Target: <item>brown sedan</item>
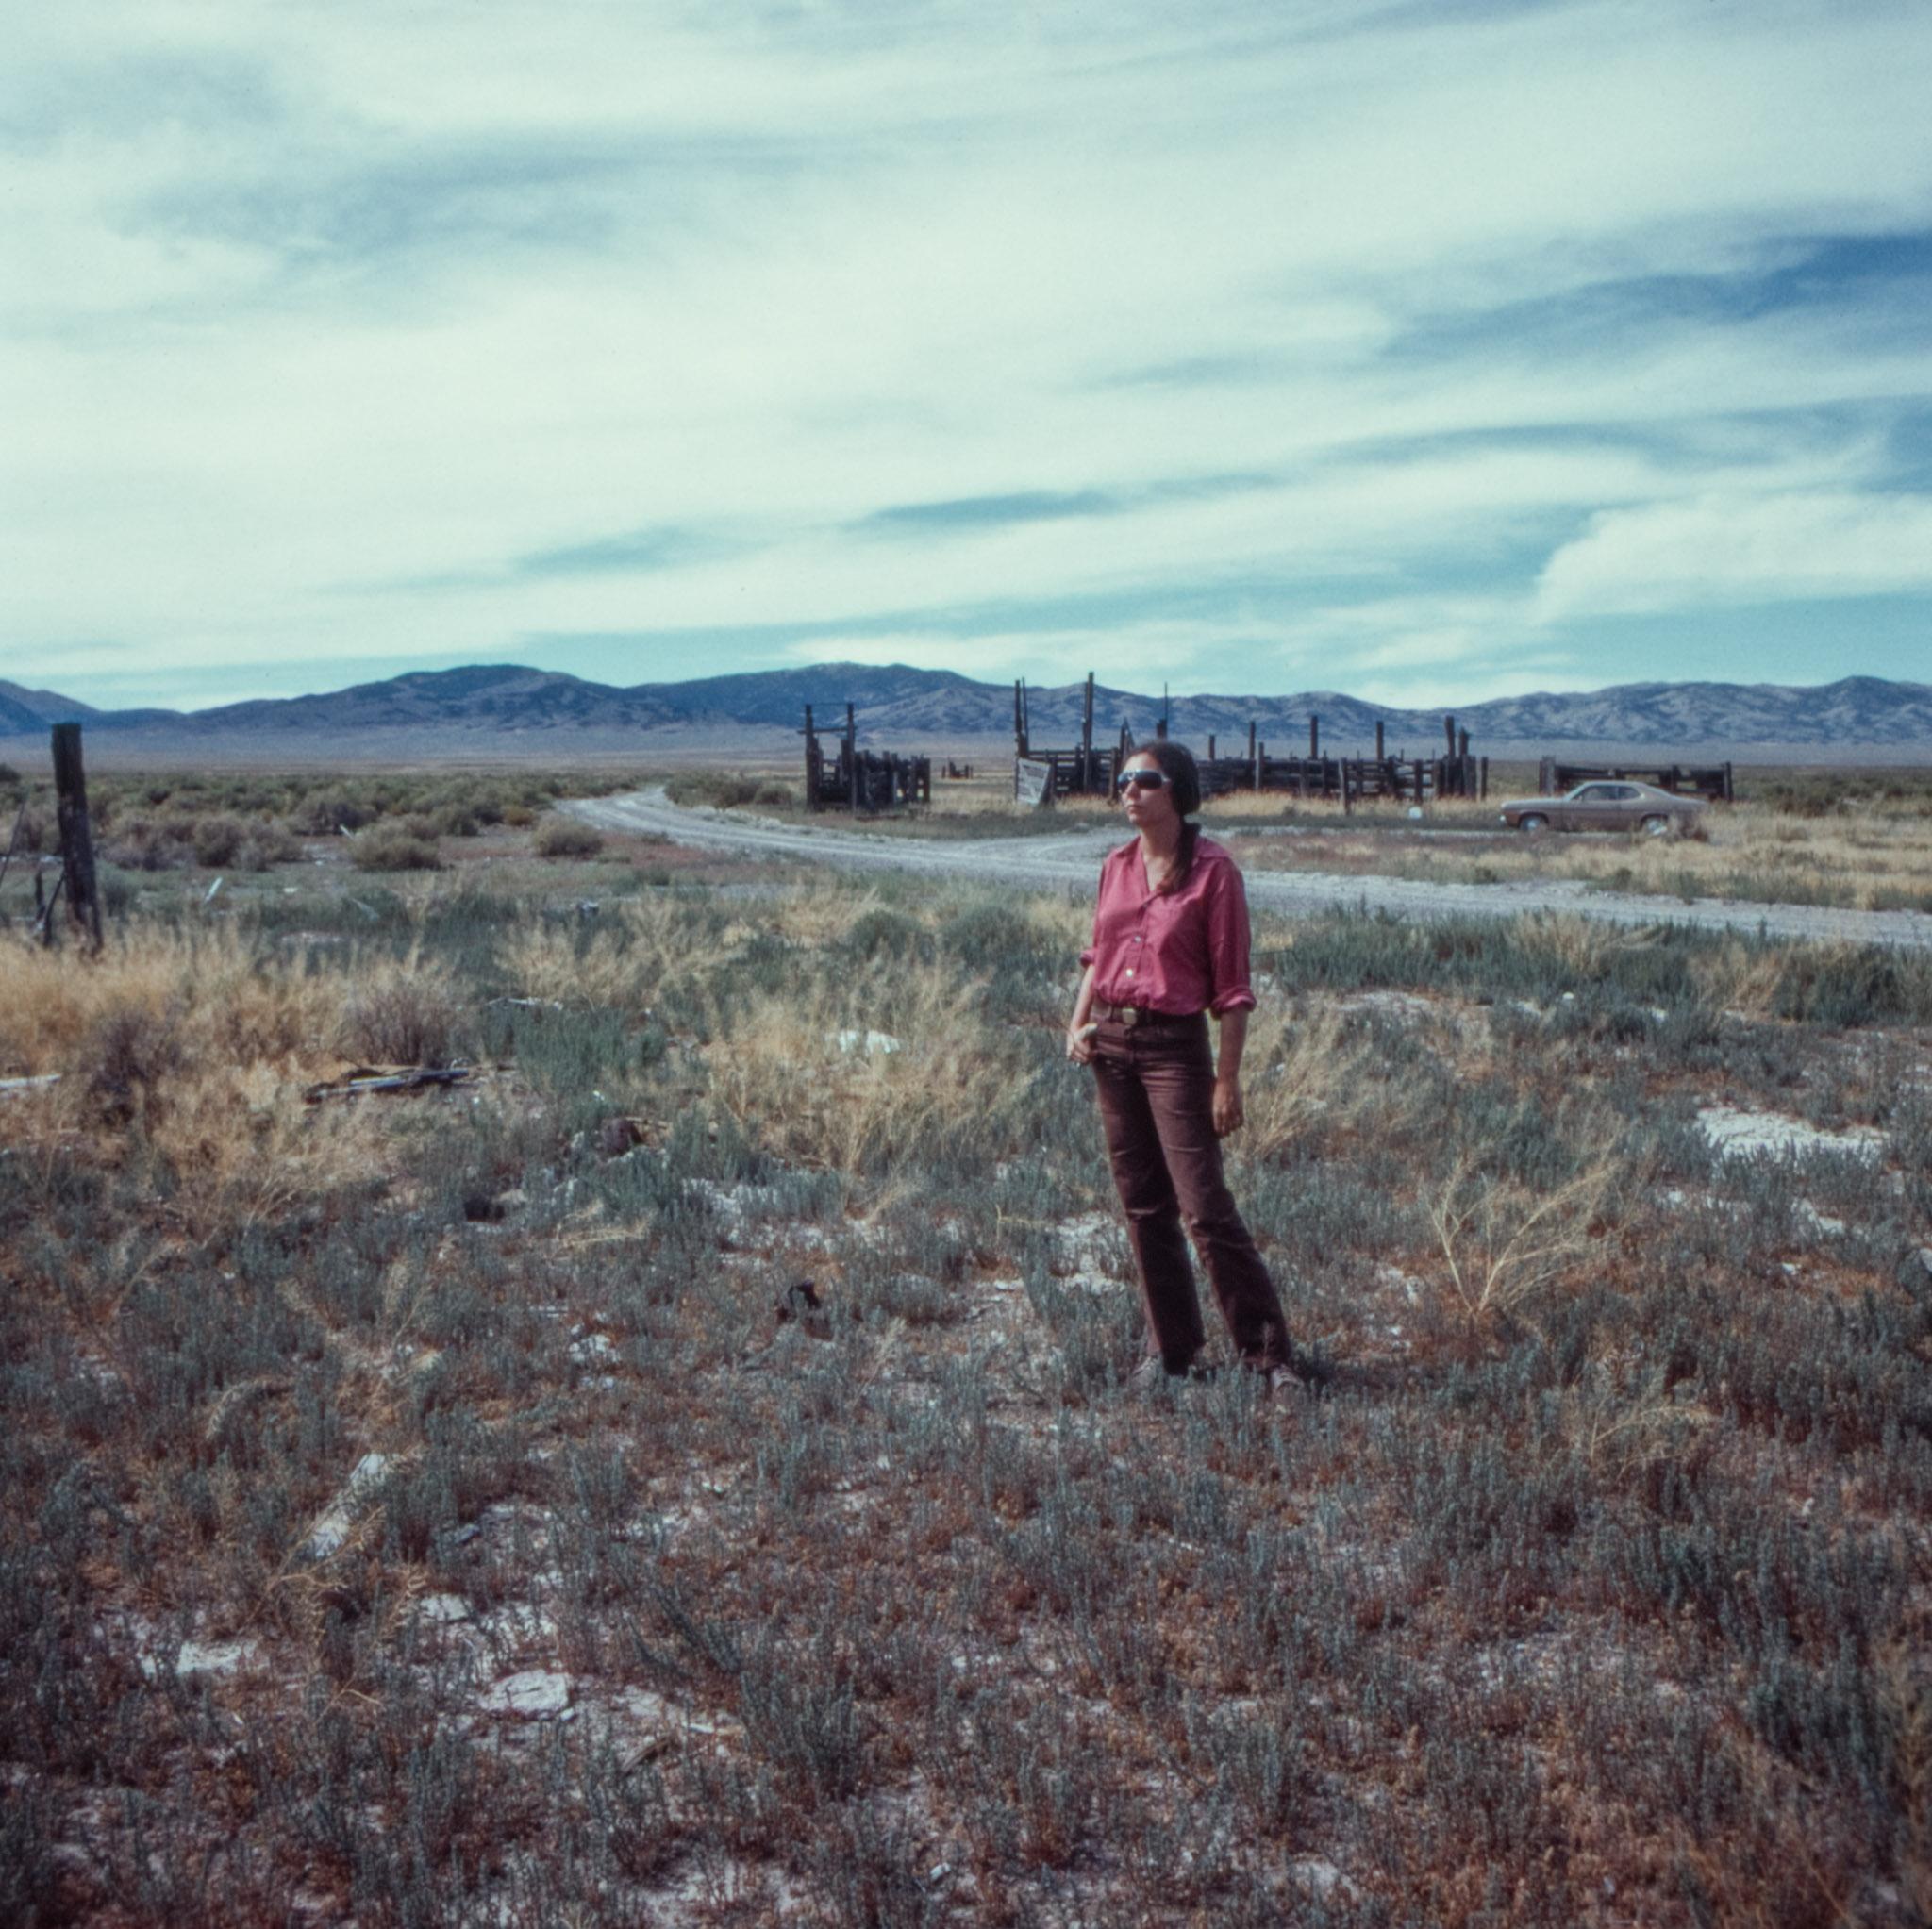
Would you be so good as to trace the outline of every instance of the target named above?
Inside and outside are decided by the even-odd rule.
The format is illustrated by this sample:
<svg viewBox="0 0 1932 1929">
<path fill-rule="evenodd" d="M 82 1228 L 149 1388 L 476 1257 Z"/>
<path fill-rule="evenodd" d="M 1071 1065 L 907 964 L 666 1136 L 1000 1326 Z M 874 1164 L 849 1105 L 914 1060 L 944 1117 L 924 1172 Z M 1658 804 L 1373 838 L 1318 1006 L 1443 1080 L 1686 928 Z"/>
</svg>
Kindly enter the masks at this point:
<svg viewBox="0 0 1932 1929">
<path fill-rule="evenodd" d="M 1688 832 L 1697 827 L 1707 807 L 1703 799 L 1682 796 L 1634 781 L 1595 780 L 1580 785 L 1562 797 L 1516 798 L 1501 805 L 1501 821 L 1507 826 L 1533 833 L 1548 830 L 1600 831 L 1632 831 L 1659 836 Z"/>
</svg>

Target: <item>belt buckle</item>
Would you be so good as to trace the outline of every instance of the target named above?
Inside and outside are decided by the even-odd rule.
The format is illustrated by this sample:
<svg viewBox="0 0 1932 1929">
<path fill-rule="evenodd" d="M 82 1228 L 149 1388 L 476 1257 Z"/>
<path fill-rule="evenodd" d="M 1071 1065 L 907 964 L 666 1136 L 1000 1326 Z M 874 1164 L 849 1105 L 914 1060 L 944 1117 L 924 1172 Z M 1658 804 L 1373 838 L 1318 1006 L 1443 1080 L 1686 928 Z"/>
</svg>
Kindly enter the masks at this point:
<svg viewBox="0 0 1932 1929">
<path fill-rule="evenodd" d="M 1128 1006 L 1117 1008 L 1120 1024 L 1126 1029 L 1133 1029 L 1141 1022 L 1141 1013 L 1139 1008 Z"/>
</svg>

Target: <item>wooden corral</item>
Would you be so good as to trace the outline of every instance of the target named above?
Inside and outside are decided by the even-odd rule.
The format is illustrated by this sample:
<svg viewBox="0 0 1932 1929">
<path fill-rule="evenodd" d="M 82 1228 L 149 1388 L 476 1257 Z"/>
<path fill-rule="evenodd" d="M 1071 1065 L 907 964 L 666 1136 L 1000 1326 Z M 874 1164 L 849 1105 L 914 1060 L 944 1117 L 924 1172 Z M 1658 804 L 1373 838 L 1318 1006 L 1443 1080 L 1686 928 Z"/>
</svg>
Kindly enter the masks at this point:
<svg viewBox="0 0 1932 1929">
<path fill-rule="evenodd" d="M 837 754 L 828 756 L 815 727 L 812 706 L 805 708 L 805 796 L 808 810 L 848 809 L 857 813 L 873 812 L 931 801 L 931 757 L 860 750 L 857 744 L 855 707 L 847 703 L 844 730 L 834 740 Z"/>
<path fill-rule="evenodd" d="M 1286 793 L 1301 798 L 1340 799 L 1347 809 L 1364 799 L 1416 804 L 1446 797 L 1483 798 L 1488 792 L 1488 758 L 1470 755 L 1468 731 L 1445 717 L 1445 754 L 1428 759 L 1388 755 L 1384 724 L 1376 725 L 1374 757 L 1335 757 L 1322 752 L 1319 715 L 1310 715 L 1307 754 L 1284 757 L 1272 756 L 1251 722 L 1245 756 L 1224 758 L 1218 756 L 1216 738 L 1209 736 L 1208 757 L 1200 761 L 1204 795 L 1216 796 L 1242 790 Z"/>
<path fill-rule="evenodd" d="M 1048 803 L 1057 797 L 1085 794 L 1109 796 L 1133 738 L 1124 722 L 1116 744 L 1097 747 L 1094 742 L 1094 676 L 1091 672 L 1086 680 L 1080 743 L 1068 748 L 1035 747 L 1031 742 L 1024 679 L 1016 680 L 1014 693 L 1015 797 L 1023 802 Z"/>
<path fill-rule="evenodd" d="M 1643 782 L 1675 794 L 1696 795 L 1710 801 L 1734 802 L 1733 764 L 1698 767 L 1676 764 L 1639 768 L 1572 764 L 1546 756 L 1540 761 L 1538 795 L 1558 796 L 1586 782 L 1606 780 Z"/>
</svg>

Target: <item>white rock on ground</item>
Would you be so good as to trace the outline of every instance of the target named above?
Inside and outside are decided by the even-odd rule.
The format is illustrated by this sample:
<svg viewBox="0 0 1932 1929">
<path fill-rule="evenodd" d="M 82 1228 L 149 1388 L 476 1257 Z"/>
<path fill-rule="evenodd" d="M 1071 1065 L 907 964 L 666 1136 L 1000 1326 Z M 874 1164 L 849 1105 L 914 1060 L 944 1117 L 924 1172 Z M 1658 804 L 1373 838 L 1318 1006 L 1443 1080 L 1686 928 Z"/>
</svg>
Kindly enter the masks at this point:
<svg viewBox="0 0 1932 1929">
<path fill-rule="evenodd" d="M 1788 1156 L 1821 1152 L 1837 1152 L 1875 1160 L 1882 1148 L 1885 1135 L 1871 1127 L 1855 1127 L 1837 1133 L 1824 1131 L 1793 1118 L 1715 1104 L 1699 1109 L 1698 1123 L 1721 1157 Z"/>
<path fill-rule="evenodd" d="M 571 1680 L 564 1674 L 549 1670 L 525 1670 L 501 1678 L 482 1693 L 479 1705 L 486 1713 L 512 1715 L 532 1720 L 569 1719 L 573 1712 Z"/>
<path fill-rule="evenodd" d="M 355 1524 L 358 1512 L 376 1487 L 390 1474 L 395 1463 L 391 1455 L 373 1452 L 363 1455 L 336 1497 L 316 1522 L 303 1550 L 311 1558 L 323 1558 L 336 1552 L 346 1540 Z"/>
<path fill-rule="evenodd" d="M 1359 1888 L 1332 1862 L 1320 1858 L 1300 1858 L 1289 1863 L 1289 1872 L 1307 1892 L 1324 1900 L 1338 1893 L 1343 1898 L 1354 1900 L 1360 1896 Z"/>
<path fill-rule="evenodd" d="M 896 1037 L 875 1030 L 844 1029 L 831 1035 L 831 1040 L 840 1051 L 847 1054 L 863 1053 L 868 1056 L 892 1054 L 902 1049 L 901 1042 Z"/>
<path fill-rule="evenodd" d="M 182 1679 L 196 1675 L 225 1676 L 236 1672 L 254 1662 L 259 1655 L 258 1644 L 251 1640 L 236 1638 L 224 1640 L 203 1641 L 192 1638 L 183 1641 L 174 1662 L 174 1672 Z M 160 1658 L 151 1655 L 142 1657 L 140 1664 L 143 1673 L 153 1679 L 162 1671 Z"/>
</svg>

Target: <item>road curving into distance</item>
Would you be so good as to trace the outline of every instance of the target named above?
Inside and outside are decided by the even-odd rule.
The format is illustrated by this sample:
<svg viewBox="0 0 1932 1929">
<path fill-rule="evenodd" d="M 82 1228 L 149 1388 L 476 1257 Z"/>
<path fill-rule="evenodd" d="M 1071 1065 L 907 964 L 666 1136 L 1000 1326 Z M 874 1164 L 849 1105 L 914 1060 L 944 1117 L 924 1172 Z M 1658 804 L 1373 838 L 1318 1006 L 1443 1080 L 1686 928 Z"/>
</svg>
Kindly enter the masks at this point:
<svg viewBox="0 0 1932 1929">
<path fill-rule="evenodd" d="M 1249 870 L 1244 873 L 1250 904 L 1259 911 L 1301 915 L 1334 908 L 1367 909 L 1416 920 L 1563 912 L 1620 924 L 1677 924 L 1802 940 L 1932 948 L 1932 916 L 1911 911 L 1874 911 L 1606 892 L 1574 880 L 1462 884 L 1300 871 L 1286 873 Z M 624 795 L 562 803 L 559 809 L 610 833 L 656 834 L 686 846 L 848 871 L 892 871 L 980 881 L 991 885 L 1093 892 L 1103 853 L 1120 839 L 1109 825 L 1055 835 L 955 840 L 874 834 L 831 823 L 805 827 L 739 812 L 674 805 L 660 786 Z"/>
</svg>

